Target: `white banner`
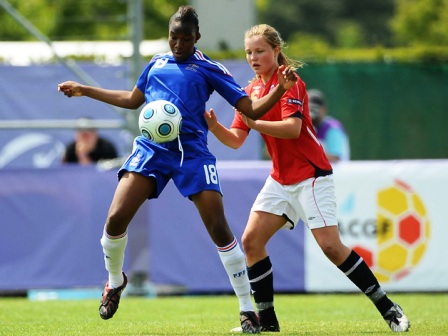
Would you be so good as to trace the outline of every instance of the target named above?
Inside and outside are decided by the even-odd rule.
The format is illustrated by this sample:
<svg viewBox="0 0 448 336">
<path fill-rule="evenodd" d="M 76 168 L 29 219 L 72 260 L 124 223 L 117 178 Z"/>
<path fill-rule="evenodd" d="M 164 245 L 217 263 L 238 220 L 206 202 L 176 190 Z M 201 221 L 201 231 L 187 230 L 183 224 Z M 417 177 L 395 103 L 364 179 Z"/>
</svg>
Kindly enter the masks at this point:
<svg viewBox="0 0 448 336">
<path fill-rule="evenodd" d="M 343 243 L 358 252 L 371 268 L 386 291 L 435 291 L 448 290 L 448 206 L 446 193 L 448 189 L 448 160 L 401 160 L 399 161 L 356 161 L 337 163 L 334 167 L 339 227 Z M 342 291 L 358 291 L 357 287 L 334 265 L 325 257 L 307 228 L 305 243 L 305 287 L 308 292 Z"/>
</svg>

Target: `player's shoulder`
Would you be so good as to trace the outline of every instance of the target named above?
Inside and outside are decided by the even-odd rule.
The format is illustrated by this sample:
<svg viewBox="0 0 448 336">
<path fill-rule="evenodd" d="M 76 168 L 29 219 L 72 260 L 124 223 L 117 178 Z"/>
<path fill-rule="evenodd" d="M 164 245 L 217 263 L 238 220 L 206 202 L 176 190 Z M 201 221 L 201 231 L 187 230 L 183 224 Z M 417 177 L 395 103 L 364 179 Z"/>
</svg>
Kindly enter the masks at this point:
<svg viewBox="0 0 448 336">
<path fill-rule="evenodd" d="M 214 71 L 228 75 L 232 76 L 231 75 L 230 71 L 221 63 L 210 58 L 208 56 L 198 49 L 195 49 L 195 53 L 192 55 L 192 59 L 200 65 L 205 69 L 209 70 Z"/>
<path fill-rule="evenodd" d="M 301 87 L 306 88 L 306 84 L 304 80 L 300 77 L 300 76 L 296 71 L 295 76 L 297 78 L 296 85 L 297 86 Z"/>
<path fill-rule="evenodd" d="M 163 65 L 174 59 L 173 56 L 172 52 L 170 51 L 171 52 L 159 53 L 155 54 L 150 60 L 147 65 L 147 68 L 152 68 L 155 64 Z"/>
<path fill-rule="evenodd" d="M 165 58 L 169 58 L 173 56 L 172 52 L 170 51 L 171 52 L 158 53 L 154 55 L 153 54 L 153 58 L 152 56 L 150 63 L 151 62 L 158 59 Z"/>
</svg>

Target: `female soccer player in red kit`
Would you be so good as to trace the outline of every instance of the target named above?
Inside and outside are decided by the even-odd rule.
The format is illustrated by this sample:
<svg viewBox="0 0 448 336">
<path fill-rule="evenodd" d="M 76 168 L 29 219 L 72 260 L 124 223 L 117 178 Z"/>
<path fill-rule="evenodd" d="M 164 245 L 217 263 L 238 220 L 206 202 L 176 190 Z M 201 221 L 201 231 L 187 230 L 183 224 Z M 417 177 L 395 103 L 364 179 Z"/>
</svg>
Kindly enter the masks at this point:
<svg viewBox="0 0 448 336">
<path fill-rule="evenodd" d="M 308 226 L 321 249 L 329 259 L 334 264 L 370 299 L 393 331 L 408 331 L 410 324 L 401 307 L 390 300 L 365 262 L 359 255 L 341 242 L 336 215 L 336 203 L 332 167 L 325 154 L 323 148 L 317 139 L 309 113 L 308 100 L 305 83 L 297 76 L 296 83 L 266 115 L 255 121 L 236 111 L 230 130 L 218 122 L 213 110 L 205 113 L 209 129 L 221 142 L 230 147 L 237 148 L 243 144 L 251 128 L 258 131 L 264 140 L 272 160 L 272 170 L 252 207 L 242 239 L 243 247 L 245 251 L 249 278 L 260 320 L 262 331 L 281 331 L 274 309 L 274 295 L 272 266 L 266 247 L 269 240 L 281 228 L 293 229 L 300 218 Z M 279 66 L 283 65 L 301 67 L 300 62 L 289 59 L 282 52 L 283 42 L 278 32 L 271 26 L 263 24 L 252 27 L 245 35 L 245 48 L 247 61 L 255 73 L 255 77 L 245 89 L 251 100 L 257 100 L 269 93 L 278 83 L 276 73 Z"/>
</svg>

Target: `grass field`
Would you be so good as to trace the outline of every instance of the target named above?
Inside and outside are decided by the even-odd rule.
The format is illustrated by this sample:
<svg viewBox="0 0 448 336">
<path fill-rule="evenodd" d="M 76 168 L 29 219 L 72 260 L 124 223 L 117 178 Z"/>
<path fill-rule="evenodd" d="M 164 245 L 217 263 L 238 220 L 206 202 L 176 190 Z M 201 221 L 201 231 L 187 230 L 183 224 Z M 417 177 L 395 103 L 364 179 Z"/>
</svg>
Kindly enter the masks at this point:
<svg viewBox="0 0 448 336">
<path fill-rule="evenodd" d="M 0 335 L 10 336 L 19 335 L 87 335 L 91 336 L 120 335 L 231 335 L 230 329 L 239 325 L 237 298 L 231 295 L 220 296 L 189 296 L 146 298 L 124 297 L 116 314 L 113 319 L 106 321 L 101 320 L 98 314 L 99 300 L 49 301 L 30 301 L 25 298 L 0 298 Z M 275 301 L 281 328 L 280 334 L 270 333 L 272 335 L 384 335 L 392 333 L 370 301 L 361 294 L 310 294 L 308 295 L 277 295 Z M 411 322 L 410 335 L 448 335 L 448 294 L 390 294 L 391 298 L 402 306 Z"/>
</svg>

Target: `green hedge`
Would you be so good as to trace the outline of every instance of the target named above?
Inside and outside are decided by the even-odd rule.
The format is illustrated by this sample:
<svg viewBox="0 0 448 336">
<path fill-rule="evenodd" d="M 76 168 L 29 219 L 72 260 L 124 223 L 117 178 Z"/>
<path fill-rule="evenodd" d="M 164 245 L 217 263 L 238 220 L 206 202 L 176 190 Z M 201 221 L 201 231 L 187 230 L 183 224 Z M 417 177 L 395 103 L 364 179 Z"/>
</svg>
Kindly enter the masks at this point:
<svg viewBox="0 0 448 336">
<path fill-rule="evenodd" d="M 448 64 L 412 63 L 359 63 L 311 63 L 299 70 L 299 74 L 306 83 L 308 88 L 319 88 L 326 94 L 330 114 L 341 120 L 349 132 L 352 157 L 355 160 L 414 159 L 448 158 L 448 134 L 447 130 L 448 120 Z"/>
</svg>

